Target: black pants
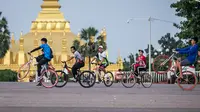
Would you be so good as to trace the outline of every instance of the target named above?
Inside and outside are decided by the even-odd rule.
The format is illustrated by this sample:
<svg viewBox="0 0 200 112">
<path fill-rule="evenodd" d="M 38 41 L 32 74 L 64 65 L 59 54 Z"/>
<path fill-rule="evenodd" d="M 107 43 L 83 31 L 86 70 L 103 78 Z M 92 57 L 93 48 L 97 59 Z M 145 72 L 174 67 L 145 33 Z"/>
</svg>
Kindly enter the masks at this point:
<svg viewBox="0 0 200 112">
<path fill-rule="evenodd" d="M 85 63 L 84 65 L 84 62 L 77 62 L 79 63 L 75 63 L 72 68 L 72 72 L 75 79 L 76 78 L 77 72 L 77 70 L 83 67 L 84 67 Z"/>
<path fill-rule="evenodd" d="M 44 55 L 41 55 L 37 57 L 36 60 L 38 62 L 37 67 L 38 76 L 41 76 L 41 66 L 45 64 L 49 64 L 48 63 L 50 60 L 44 57 Z"/>
</svg>

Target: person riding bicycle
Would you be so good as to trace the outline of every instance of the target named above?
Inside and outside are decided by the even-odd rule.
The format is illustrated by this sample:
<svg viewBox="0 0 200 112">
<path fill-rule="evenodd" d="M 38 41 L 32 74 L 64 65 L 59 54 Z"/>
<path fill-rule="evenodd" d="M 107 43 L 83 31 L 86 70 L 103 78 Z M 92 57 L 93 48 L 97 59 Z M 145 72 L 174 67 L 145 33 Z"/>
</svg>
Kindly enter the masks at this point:
<svg viewBox="0 0 200 112">
<path fill-rule="evenodd" d="M 43 53 L 43 54 L 37 57 L 36 60 L 38 62 L 37 65 L 37 71 L 39 79 L 40 79 L 41 73 L 41 66 L 49 62 L 53 58 L 53 54 L 51 49 L 49 45 L 47 43 L 47 39 L 46 38 L 42 38 L 41 41 L 42 45 L 37 48 L 33 49 L 33 50 L 29 52 L 27 52 L 31 54 L 31 53 L 36 51 L 40 49 L 42 49 Z M 38 84 L 37 85 L 37 86 L 41 86 L 40 80 Z"/>
<path fill-rule="evenodd" d="M 146 57 L 142 54 L 144 54 L 144 51 L 142 50 L 137 50 L 139 51 L 139 55 L 136 60 L 136 64 L 135 62 L 132 66 L 134 66 L 134 71 L 136 74 L 137 77 L 139 70 L 138 72 L 138 67 L 146 68 Z"/>
<path fill-rule="evenodd" d="M 176 64 L 176 66 L 179 68 L 180 76 L 178 77 L 183 78 L 182 70 L 182 66 L 189 66 L 195 63 L 198 53 L 198 44 L 197 46 L 198 39 L 197 37 L 193 37 L 191 40 L 191 46 L 185 48 L 179 49 L 181 48 L 176 49 L 175 51 L 180 54 L 186 54 L 188 55 L 187 58 L 182 60 L 181 62 L 177 61 Z"/>
<path fill-rule="evenodd" d="M 103 46 L 99 46 L 98 48 L 98 52 L 94 59 L 93 58 L 92 63 L 95 59 L 97 61 L 100 66 L 99 65 L 99 69 L 103 71 L 105 74 L 106 72 L 106 68 L 109 64 L 106 53 L 103 49 Z"/>
<path fill-rule="evenodd" d="M 71 48 L 71 52 L 75 55 L 73 56 L 68 60 L 66 61 L 69 61 L 73 59 L 74 57 L 76 61 L 72 68 L 73 78 L 71 78 L 69 79 L 75 82 L 76 82 L 77 78 L 76 79 L 77 71 L 77 70 L 85 66 L 84 58 L 82 57 L 80 53 L 76 50 L 75 46 L 72 46 Z"/>
</svg>

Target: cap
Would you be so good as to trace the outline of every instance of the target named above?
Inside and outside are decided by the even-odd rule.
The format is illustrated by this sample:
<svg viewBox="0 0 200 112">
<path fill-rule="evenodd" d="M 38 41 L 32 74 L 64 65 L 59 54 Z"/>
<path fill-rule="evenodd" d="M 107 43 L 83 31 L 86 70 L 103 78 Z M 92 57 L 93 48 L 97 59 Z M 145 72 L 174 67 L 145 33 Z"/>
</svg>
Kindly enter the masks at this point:
<svg viewBox="0 0 200 112">
<path fill-rule="evenodd" d="M 140 50 L 137 51 L 144 53 L 144 51 L 140 49 Z"/>
<path fill-rule="evenodd" d="M 100 46 L 98 47 L 103 49 L 103 46 Z"/>
</svg>

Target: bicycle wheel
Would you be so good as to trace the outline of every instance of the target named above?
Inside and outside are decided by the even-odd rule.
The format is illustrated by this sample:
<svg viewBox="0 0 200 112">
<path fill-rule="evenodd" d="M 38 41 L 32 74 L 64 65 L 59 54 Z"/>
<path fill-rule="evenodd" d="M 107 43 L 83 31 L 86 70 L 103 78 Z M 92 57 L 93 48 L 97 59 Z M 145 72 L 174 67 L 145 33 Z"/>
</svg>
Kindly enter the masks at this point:
<svg viewBox="0 0 200 112">
<path fill-rule="evenodd" d="M 148 73 L 143 73 L 141 76 L 141 84 L 142 84 L 144 88 L 150 88 L 152 85 L 152 76 Z"/>
<path fill-rule="evenodd" d="M 46 88 L 51 88 L 55 86 L 58 82 L 58 76 L 56 72 L 50 69 L 48 70 L 46 70 L 42 72 L 40 81 L 42 85 Z M 55 83 L 52 83 L 52 79 L 54 82 Z"/>
<path fill-rule="evenodd" d="M 61 70 L 56 70 L 58 71 L 54 71 L 58 74 L 58 82 L 55 86 L 55 87 L 59 87 L 59 88 L 63 87 L 67 84 L 68 80 L 68 74 L 67 74 Z M 52 84 L 54 84 L 56 80 L 56 78 L 52 78 L 51 81 Z"/>
<path fill-rule="evenodd" d="M 126 73 L 123 75 L 122 76 L 121 82 L 123 86 L 127 88 L 131 88 L 136 84 L 136 80 L 134 75 L 131 73 Z"/>
<path fill-rule="evenodd" d="M 161 55 L 159 56 L 158 56 L 154 59 L 153 66 L 152 66 L 154 71 L 159 74 L 164 74 L 168 72 L 170 70 L 172 63 L 171 59 L 169 59 L 169 57 L 165 55 Z"/>
<path fill-rule="evenodd" d="M 194 87 L 195 89 L 195 87 L 197 83 L 197 79 L 195 75 L 193 75 L 195 74 L 189 71 L 184 71 L 183 73 L 182 71 L 183 77 L 182 79 L 179 78 L 177 79 L 178 85 L 181 89 L 186 90 L 192 90 Z"/>
<path fill-rule="evenodd" d="M 17 74 L 18 80 L 22 80 L 23 79 L 28 75 L 30 68 L 30 64 L 28 63 L 26 63 L 22 65 L 19 69 Z"/>
<path fill-rule="evenodd" d="M 108 87 L 112 86 L 112 85 L 114 81 L 114 77 L 112 73 L 113 72 L 108 71 L 108 73 L 107 71 L 105 75 L 104 73 L 104 77 L 103 81 L 105 86 Z"/>
<path fill-rule="evenodd" d="M 82 73 L 77 76 L 79 84 L 83 87 L 85 88 L 89 88 L 93 86 L 94 86 L 96 78 L 94 74 L 92 72 L 88 71 L 83 71 Z"/>
</svg>

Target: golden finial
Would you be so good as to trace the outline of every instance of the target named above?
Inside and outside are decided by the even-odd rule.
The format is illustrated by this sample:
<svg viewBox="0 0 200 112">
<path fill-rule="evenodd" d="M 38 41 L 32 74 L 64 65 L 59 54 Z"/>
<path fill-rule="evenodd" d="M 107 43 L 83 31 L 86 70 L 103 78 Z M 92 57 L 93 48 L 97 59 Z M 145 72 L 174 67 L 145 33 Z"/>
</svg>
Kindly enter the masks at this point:
<svg viewBox="0 0 200 112">
<path fill-rule="evenodd" d="M 22 37 L 20 37 L 19 43 L 20 47 L 20 51 L 24 51 L 24 38 Z"/>
<path fill-rule="evenodd" d="M 20 34 L 21 38 L 23 35 L 23 31 L 21 31 Z"/>
</svg>

